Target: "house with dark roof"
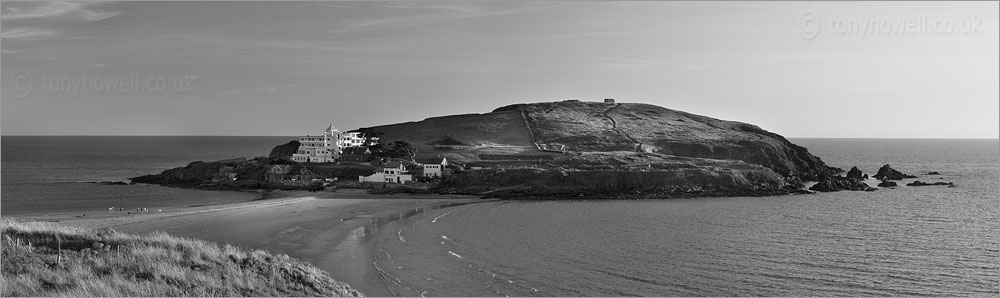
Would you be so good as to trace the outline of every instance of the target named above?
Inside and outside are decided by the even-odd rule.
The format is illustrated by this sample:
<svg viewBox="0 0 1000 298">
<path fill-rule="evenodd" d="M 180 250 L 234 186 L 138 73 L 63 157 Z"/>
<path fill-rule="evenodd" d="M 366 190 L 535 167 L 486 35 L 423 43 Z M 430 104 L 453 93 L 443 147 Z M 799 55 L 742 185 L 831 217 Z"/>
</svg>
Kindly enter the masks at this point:
<svg viewBox="0 0 1000 298">
<path fill-rule="evenodd" d="M 282 181 L 287 179 L 287 175 L 291 172 L 292 165 L 287 165 L 277 164 L 279 165 L 274 165 L 269 168 L 266 175 L 266 181 Z"/>
</svg>

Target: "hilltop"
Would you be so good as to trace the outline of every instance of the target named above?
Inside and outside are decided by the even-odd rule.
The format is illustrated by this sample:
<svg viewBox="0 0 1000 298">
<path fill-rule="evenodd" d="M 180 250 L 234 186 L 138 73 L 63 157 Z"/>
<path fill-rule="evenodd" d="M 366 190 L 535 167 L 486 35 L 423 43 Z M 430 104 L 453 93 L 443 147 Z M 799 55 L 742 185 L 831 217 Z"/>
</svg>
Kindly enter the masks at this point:
<svg viewBox="0 0 1000 298">
<path fill-rule="evenodd" d="M 380 133 L 383 140 L 403 140 L 417 147 L 418 156 L 446 156 L 450 160 L 462 163 L 490 160 L 554 159 L 597 152 L 614 152 L 621 157 L 642 153 L 651 156 L 665 156 L 738 161 L 765 167 L 784 177 L 794 177 L 804 180 L 817 180 L 821 177 L 842 170 L 829 167 L 805 148 L 793 144 L 783 137 L 750 124 L 717 119 L 647 104 L 572 101 L 516 104 L 498 108 L 489 113 L 435 117 L 420 121 L 363 128 L 360 130 Z"/>
<path fill-rule="evenodd" d="M 223 246 L 199 240 L 176 237 L 161 233 L 143 236 L 120 233 L 108 229 L 98 231 L 73 228 L 51 223 L 33 222 L 21 222 L 5 219 L 2 223 L 2 281 L 0 285 L 0 295 L 5 297 L 18 296 L 75 296 L 79 297 L 118 296 L 157 296 L 166 297 L 189 296 L 327 296 L 352 297 L 363 296 L 344 283 L 334 280 L 323 270 L 283 254 L 274 254 L 261 250 L 247 250 L 227 245 Z"/>
</svg>

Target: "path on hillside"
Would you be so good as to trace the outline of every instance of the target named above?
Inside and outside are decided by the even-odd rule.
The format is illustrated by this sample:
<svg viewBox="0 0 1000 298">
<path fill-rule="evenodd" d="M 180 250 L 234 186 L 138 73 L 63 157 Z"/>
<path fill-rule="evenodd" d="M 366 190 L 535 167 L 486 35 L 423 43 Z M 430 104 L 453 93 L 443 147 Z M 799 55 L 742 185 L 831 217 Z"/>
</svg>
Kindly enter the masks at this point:
<svg viewBox="0 0 1000 298">
<path fill-rule="evenodd" d="M 612 110 L 620 106 L 620 103 L 616 103 L 603 111 L 602 114 L 603 116 L 611 121 L 612 125 L 612 130 L 621 135 L 625 137 L 631 141 L 636 144 L 636 151 L 641 151 L 642 143 L 636 139 L 625 133 L 619 130 L 618 129 L 616 120 L 612 118 L 609 114 Z"/>
<path fill-rule="evenodd" d="M 534 145 L 536 149 L 541 152 L 555 152 L 564 153 L 561 151 L 547 149 L 543 149 L 539 142 L 544 140 L 539 140 L 534 133 L 527 115 L 527 113 L 524 107 L 519 107 L 519 111 L 521 116 L 524 121 L 526 129 L 528 130 L 531 141 Z"/>
</svg>

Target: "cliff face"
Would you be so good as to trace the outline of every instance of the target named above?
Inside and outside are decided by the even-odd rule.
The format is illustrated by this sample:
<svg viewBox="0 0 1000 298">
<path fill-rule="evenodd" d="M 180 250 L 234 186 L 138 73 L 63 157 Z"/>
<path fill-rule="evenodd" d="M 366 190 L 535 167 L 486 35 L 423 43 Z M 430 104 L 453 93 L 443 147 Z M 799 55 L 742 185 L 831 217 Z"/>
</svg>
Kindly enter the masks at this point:
<svg viewBox="0 0 1000 298">
<path fill-rule="evenodd" d="M 680 157 L 651 153 L 617 152 L 588 152 L 559 157 L 541 164 L 518 164 L 508 169 L 488 168 L 483 170 L 462 172 L 440 182 L 439 191 L 475 194 L 481 194 L 491 197 L 526 199 L 585 198 L 624 199 L 653 197 L 664 198 L 719 196 L 755 196 L 793 193 L 800 185 L 789 181 L 768 168 L 739 161 Z"/>
<path fill-rule="evenodd" d="M 793 144 L 783 137 L 750 124 L 721 120 L 646 104 L 625 103 L 611 104 L 593 102 L 566 101 L 512 105 L 499 108 L 490 113 L 431 118 L 423 121 L 367 128 L 382 133 L 385 141 L 404 140 L 417 146 L 419 155 L 443 155 L 460 162 L 482 160 L 484 156 L 507 156 L 513 160 L 525 155 L 546 155 L 559 156 L 566 152 L 574 153 L 591 152 L 628 152 L 655 153 L 663 155 L 725 160 L 736 160 L 765 167 L 783 176 L 811 180 L 841 171 L 827 166 L 804 148 Z M 469 146 L 448 146 L 434 145 L 436 141 L 444 138 L 460 142 Z"/>
</svg>

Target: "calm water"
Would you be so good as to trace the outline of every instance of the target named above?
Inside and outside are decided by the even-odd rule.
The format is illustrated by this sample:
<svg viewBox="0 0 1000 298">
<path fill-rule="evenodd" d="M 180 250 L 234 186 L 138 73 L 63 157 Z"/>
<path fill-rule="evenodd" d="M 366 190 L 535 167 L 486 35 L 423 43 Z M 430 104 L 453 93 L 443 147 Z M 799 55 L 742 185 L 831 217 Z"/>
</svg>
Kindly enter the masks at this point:
<svg viewBox="0 0 1000 298">
<path fill-rule="evenodd" d="M 1000 228 L 997 180 L 1000 176 L 1000 144 L 995 140 L 921 140 L 793 139 L 833 165 L 847 169 L 854 164 L 870 175 L 885 162 L 906 173 L 942 172 L 943 181 L 954 181 L 959 187 L 902 187 L 871 192 L 847 192 L 760 198 L 713 198 L 682 200 L 533 202 L 491 202 L 428 211 L 382 225 L 370 241 L 383 282 L 391 293 L 406 296 L 847 296 L 998 296 L 1000 277 L 998 243 Z M 937 181 L 937 176 L 923 176 L 924 181 Z"/>
<path fill-rule="evenodd" d="M 365 227 L 367 239 L 356 243 L 371 251 L 385 287 L 370 292 L 414 296 L 860 296 L 998 296 L 1000 277 L 998 180 L 1000 176 L 1000 143 L 996 140 L 906 140 L 795 139 L 830 164 L 847 169 L 854 164 L 870 175 L 885 162 L 906 173 L 942 172 L 942 181 L 954 181 L 959 187 L 903 187 L 867 192 L 845 192 L 761 198 L 712 198 L 681 200 L 528 202 L 509 201 L 481 203 L 409 213 L 375 227 Z M 184 165 L 191 161 L 266 155 L 273 146 L 287 142 L 290 137 L 3 137 L 2 142 L 2 215 L 38 212 L 155 202 L 165 205 L 218 203 L 253 199 L 249 197 L 152 186 L 117 187 L 79 183 L 85 181 L 121 180 Z M 934 182 L 938 176 L 923 176 L 919 179 Z"/>
<path fill-rule="evenodd" d="M 249 199 L 253 196 L 240 196 L 225 192 L 205 192 L 144 185 L 127 187 L 98 185 L 82 182 L 111 181 L 123 181 L 140 175 L 158 173 L 163 170 L 184 165 L 195 160 L 217 160 L 238 157 L 266 156 L 275 145 L 288 142 L 295 137 L 188 137 L 80 136 L 1 136 L 0 141 L 0 196 L 0 211 L 4 215 L 50 212 L 91 208 L 106 210 L 107 206 L 152 207 L 220 203 Z"/>
</svg>

